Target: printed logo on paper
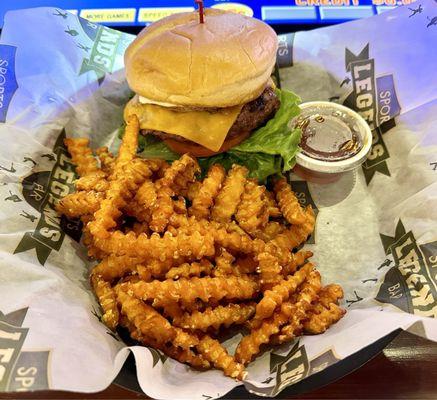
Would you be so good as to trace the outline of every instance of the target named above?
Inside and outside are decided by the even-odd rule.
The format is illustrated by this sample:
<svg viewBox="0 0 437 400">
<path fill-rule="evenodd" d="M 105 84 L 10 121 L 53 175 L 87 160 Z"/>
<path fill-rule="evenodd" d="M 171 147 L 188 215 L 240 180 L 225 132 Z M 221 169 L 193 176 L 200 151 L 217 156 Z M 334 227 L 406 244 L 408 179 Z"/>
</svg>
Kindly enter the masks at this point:
<svg viewBox="0 0 437 400">
<path fill-rule="evenodd" d="M 50 350 L 42 351 L 21 351 L 29 329 L 22 327 L 28 308 L 24 308 L 5 315 L 0 312 L 0 392 L 9 391 L 20 392 L 24 391 L 49 389 L 49 360 Z"/>
<path fill-rule="evenodd" d="M 122 33 L 102 26 L 98 26 L 94 43 L 90 51 L 89 57 L 84 58 L 78 75 L 80 75 L 93 70 L 96 74 L 98 79 L 101 79 L 107 73 L 112 73 L 119 43 L 121 39 Z"/>
<path fill-rule="evenodd" d="M 63 216 L 59 216 L 55 209 L 56 204 L 61 198 L 74 191 L 74 182 L 76 178 L 75 167 L 72 163 L 64 143 L 65 131 L 63 130 L 57 139 L 53 149 L 53 154 L 42 155 L 50 159 L 54 164 L 51 170 L 34 172 L 23 179 L 22 184 L 23 198 L 37 213 L 30 213 L 23 211 L 21 215 L 36 224 L 35 230 L 26 233 L 14 251 L 15 254 L 35 249 L 38 260 L 43 266 L 52 250 L 59 251 L 66 233 L 75 240 L 79 242 L 81 235 L 81 222 L 70 220 Z M 29 158 L 36 166 L 37 162 Z"/>
<path fill-rule="evenodd" d="M 278 44 L 277 57 L 276 62 L 278 67 L 281 68 L 289 67 L 293 66 L 293 46 L 295 33 L 290 33 L 288 34 L 278 35 Z"/>
<path fill-rule="evenodd" d="M 105 74 L 113 72 L 117 54 L 123 54 L 125 49 L 134 36 L 121 33 L 121 32 L 93 23 L 83 18 L 72 15 L 65 11 L 57 9 L 54 9 L 53 15 L 58 16 L 65 20 L 65 26 L 64 33 L 70 37 L 73 45 L 82 50 L 84 56 L 78 72 L 79 75 L 92 71 L 96 74 L 97 80 L 100 86 L 104 80 Z"/>
<path fill-rule="evenodd" d="M 270 376 L 261 383 L 266 384 L 271 384 L 271 386 L 263 387 L 258 387 L 245 382 L 245 387 L 253 393 L 263 396 L 274 397 L 287 387 L 300 381 L 313 374 L 321 371 L 339 361 L 340 359 L 332 348 L 326 350 L 309 361 L 304 345 L 300 346 L 298 341 L 285 356 L 272 353 L 270 355 Z"/>
<path fill-rule="evenodd" d="M 437 317 L 437 241 L 424 244 L 418 245 L 412 231 L 407 232 L 400 219 L 396 227 L 394 237 L 381 234 L 382 243 L 387 254 L 391 254 L 393 258 L 394 264 L 386 274 L 383 282 L 376 297 L 379 302 L 391 304 L 406 312 L 422 316 L 433 317 Z M 391 259 L 386 259 L 386 266 L 391 265 Z"/>
<path fill-rule="evenodd" d="M 1 44 L 0 47 L 0 124 L 5 122 L 9 106 L 14 95 L 18 87 L 15 74 L 15 57 L 17 48 L 13 46 Z"/>
<path fill-rule="evenodd" d="M 394 76 L 391 74 L 380 76 L 376 76 L 376 60 L 370 57 L 370 51 L 368 43 L 357 55 L 346 47 L 345 52 L 345 68 L 349 75 L 340 83 L 340 87 L 350 87 L 351 92 L 346 98 L 343 103 L 347 106 L 357 111 L 367 122 L 371 128 L 373 137 L 371 150 L 366 161 L 362 166 L 367 185 L 369 184 L 376 172 L 389 176 L 391 175 L 386 162 L 390 155 L 383 139 L 383 134 L 395 126 L 394 118 L 400 114 L 401 108 L 396 94 Z"/>
</svg>

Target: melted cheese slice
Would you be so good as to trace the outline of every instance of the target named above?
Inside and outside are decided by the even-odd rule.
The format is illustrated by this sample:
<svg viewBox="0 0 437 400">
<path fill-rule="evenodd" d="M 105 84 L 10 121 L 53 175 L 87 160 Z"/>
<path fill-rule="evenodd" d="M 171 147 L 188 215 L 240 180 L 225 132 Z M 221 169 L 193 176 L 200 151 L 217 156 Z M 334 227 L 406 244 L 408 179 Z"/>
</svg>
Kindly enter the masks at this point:
<svg viewBox="0 0 437 400">
<path fill-rule="evenodd" d="M 241 105 L 220 109 L 216 112 L 200 111 L 194 111 L 182 112 L 174 111 L 169 108 L 153 104 L 140 104 L 142 109 L 140 125 L 142 129 L 148 129 L 162 131 L 167 133 L 176 134 L 201 145 L 213 151 L 218 151 L 222 145 L 231 127 L 235 121 L 243 106 Z"/>
</svg>

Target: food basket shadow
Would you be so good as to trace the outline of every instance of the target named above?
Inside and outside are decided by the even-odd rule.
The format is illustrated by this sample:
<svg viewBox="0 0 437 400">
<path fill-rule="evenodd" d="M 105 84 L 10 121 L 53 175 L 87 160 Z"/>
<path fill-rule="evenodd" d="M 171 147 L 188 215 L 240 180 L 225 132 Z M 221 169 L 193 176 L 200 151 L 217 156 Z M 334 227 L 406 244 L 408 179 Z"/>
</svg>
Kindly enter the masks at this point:
<svg viewBox="0 0 437 400">
<path fill-rule="evenodd" d="M 283 399 L 303 394 L 317 389 L 334 382 L 355 371 L 375 357 L 397 337 L 401 333 L 402 329 L 397 329 L 373 343 L 363 348 L 350 356 L 303 380 L 286 388 L 275 397 L 279 399 Z M 138 383 L 134 355 L 130 354 L 115 380 L 114 383 L 129 390 L 139 393 L 143 393 Z M 251 393 L 245 386 L 239 386 L 234 389 L 221 398 L 225 399 L 265 398 Z M 123 340 L 127 339 L 131 340 L 129 337 L 121 333 Z"/>
</svg>

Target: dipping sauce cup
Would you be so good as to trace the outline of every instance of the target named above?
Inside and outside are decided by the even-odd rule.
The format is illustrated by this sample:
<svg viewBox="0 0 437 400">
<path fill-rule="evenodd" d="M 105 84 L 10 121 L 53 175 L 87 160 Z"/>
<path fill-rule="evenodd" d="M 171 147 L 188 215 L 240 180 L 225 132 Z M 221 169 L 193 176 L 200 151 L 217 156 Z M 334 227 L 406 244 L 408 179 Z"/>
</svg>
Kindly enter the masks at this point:
<svg viewBox="0 0 437 400">
<path fill-rule="evenodd" d="M 356 112 L 344 106 L 335 103 L 319 101 L 300 104 L 301 113 L 291 121 L 291 126 L 300 128 L 302 132 L 302 137 L 300 145 L 301 150 L 296 157 L 296 165 L 292 171 L 298 175 L 308 181 L 321 184 L 328 184 L 336 181 L 346 172 L 356 169 L 364 162 L 371 147 L 372 135 L 370 128 L 364 119 Z"/>
</svg>

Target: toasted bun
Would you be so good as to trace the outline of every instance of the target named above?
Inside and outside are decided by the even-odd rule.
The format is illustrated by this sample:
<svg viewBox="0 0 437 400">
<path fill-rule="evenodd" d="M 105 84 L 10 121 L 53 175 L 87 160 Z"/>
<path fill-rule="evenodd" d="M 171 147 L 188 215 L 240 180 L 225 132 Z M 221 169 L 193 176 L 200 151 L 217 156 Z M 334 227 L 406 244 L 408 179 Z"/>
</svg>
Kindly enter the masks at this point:
<svg viewBox="0 0 437 400">
<path fill-rule="evenodd" d="M 132 90 L 140 95 L 157 101 L 189 106 L 210 107 L 227 107 L 248 102 L 258 97 L 266 85 L 276 60 L 277 37 L 274 31 L 266 24 L 259 20 L 216 9 L 205 9 L 205 24 L 199 24 L 197 12 L 173 14 L 145 28 L 126 50 L 125 61 L 127 81 Z"/>
</svg>

